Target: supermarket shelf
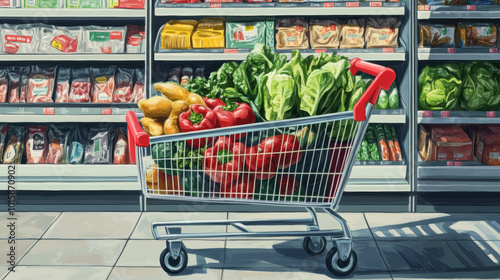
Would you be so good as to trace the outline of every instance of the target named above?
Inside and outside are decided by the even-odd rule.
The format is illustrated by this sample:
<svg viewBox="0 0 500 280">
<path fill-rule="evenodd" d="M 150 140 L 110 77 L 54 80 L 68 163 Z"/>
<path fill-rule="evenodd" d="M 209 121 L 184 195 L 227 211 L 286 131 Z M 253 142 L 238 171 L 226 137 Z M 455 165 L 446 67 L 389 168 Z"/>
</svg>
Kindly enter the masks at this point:
<svg viewBox="0 0 500 280">
<path fill-rule="evenodd" d="M 455 180 L 457 181 L 447 180 L 422 180 L 418 182 L 417 191 L 420 192 L 476 192 L 500 192 L 500 186 L 498 180 L 486 181 L 478 181 L 474 182 L 468 181 L 463 181 Z"/>
<path fill-rule="evenodd" d="M 500 186 L 499 182 L 500 178 L 500 166 L 490 166 L 482 165 L 478 162 L 473 161 L 469 162 L 419 162 L 419 165 L 417 169 L 417 178 L 425 180 L 440 180 L 469 181 L 469 186 L 471 185 L 471 181 L 473 181 L 472 185 L 476 184 L 480 180 L 495 180 L 500 191 Z M 453 165 L 458 165 L 462 164 L 462 166 L 448 166 L 448 164 Z"/>
<path fill-rule="evenodd" d="M 16 179 L 20 181 L 20 178 L 33 177 L 49 177 L 60 178 L 64 177 L 85 178 L 80 182 L 87 182 L 92 178 L 113 178 L 111 177 L 122 178 L 128 177 L 135 178 L 137 175 L 137 169 L 136 165 L 91 164 L 82 164 L 78 165 L 64 164 L 22 164 L 20 165 L 16 165 Z M 0 165 L 0 171 L 3 174 L 7 174 L 8 165 Z M 0 182 L 5 181 L 6 177 L 2 176 Z"/>
<path fill-rule="evenodd" d="M 495 48 L 454 48 L 450 49 L 444 48 L 418 48 L 418 60 L 458 60 L 462 61 L 473 60 L 500 60 L 500 54 L 499 49 Z"/>
<path fill-rule="evenodd" d="M 68 115 L 64 116 L 58 115 L 0 115 L 0 121 L 7 123 L 103 123 L 107 122 L 112 123 L 125 123 L 126 121 L 124 113 L 119 115 Z"/>
<path fill-rule="evenodd" d="M 16 182 L 16 189 L 19 191 L 140 191 L 140 187 L 136 179 L 128 182 L 119 182 L 115 181 L 96 182 L 89 183 L 61 181 L 49 182 Z"/>
<path fill-rule="evenodd" d="M 138 19 L 144 19 L 146 15 L 145 9 L 69 9 L 39 9 L 20 8 L 16 9 L 3 9 L 0 18 L 14 18 L 27 17 L 43 19 L 44 18 L 60 18 L 78 20 L 84 20 L 87 18 L 91 19 L 96 18 L 115 18 Z"/>
<path fill-rule="evenodd" d="M 411 187 L 406 180 L 401 180 L 395 179 L 391 180 L 383 179 L 385 180 L 362 179 L 350 179 L 345 189 L 345 192 L 411 192 Z"/>
<path fill-rule="evenodd" d="M 0 55 L 0 61 L 145 61 L 146 57 L 145 54 L 19 54 L 15 55 Z"/>
<path fill-rule="evenodd" d="M 418 123 L 427 124 L 500 124 L 500 111 L 497 112 L 493 111 L 488 112 L 456 111 L 418 111 Z"/>
<path fill-rule="evenodd" d="M 401 179 L 401 180 L 406 178 L 407 166 L 405 165 L 355 165 L 352 170 L 350 177 L 350 179 L 359 179 L 382 180 L 389 181 L 393 179 Z"/>
<path fill-rule="evenodd" d="M 374 111 L 370 118 L 370 123 L 389 123 L 393 124 L 396 123 L 406 123 L 406 110 L 404 109 L 396 109 L 394 110 L 374 110 Z"/>
<path fill-rule="evenodd" d="M 422 5 L 419 7 L 418 16 L 418 20 L 433 19 L 497 19 L 500 17 L 500 7 L 492 5 L 477 5 L 435 6 L 430 6 L 426 7 Z"/>
</svg>

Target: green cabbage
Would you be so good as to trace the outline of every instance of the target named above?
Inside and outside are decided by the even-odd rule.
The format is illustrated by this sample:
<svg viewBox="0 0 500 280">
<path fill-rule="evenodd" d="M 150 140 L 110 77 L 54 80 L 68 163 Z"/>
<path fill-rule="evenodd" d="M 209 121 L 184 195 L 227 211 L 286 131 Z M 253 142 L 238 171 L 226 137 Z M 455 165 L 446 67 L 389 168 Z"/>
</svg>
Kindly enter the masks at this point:
<svg viewBox="0 0 500 280">
<path fill-rule="evenodd" d="M 459 100 L 462 89 L 462 76 L 461 65 L 453 63 L 447 63 L 447 64 L 435 66 L 428 66 L 424 68 L 419 77 L 418 83 L 419 97 L 418 96 L 419 109 L 424 110 L 455 110 L 459 104 Z"/>
<path fill-rule="evenodd" d="M 464 67 L 464 83 L 461 107 L 465 110 L 473 111 L 482 110 L 486 111 L 491 110 L 496 110 L 499 108 L 500 100 L 500 70 L 491 63 L 483 61 L 468 62 Z"/>
</svg>

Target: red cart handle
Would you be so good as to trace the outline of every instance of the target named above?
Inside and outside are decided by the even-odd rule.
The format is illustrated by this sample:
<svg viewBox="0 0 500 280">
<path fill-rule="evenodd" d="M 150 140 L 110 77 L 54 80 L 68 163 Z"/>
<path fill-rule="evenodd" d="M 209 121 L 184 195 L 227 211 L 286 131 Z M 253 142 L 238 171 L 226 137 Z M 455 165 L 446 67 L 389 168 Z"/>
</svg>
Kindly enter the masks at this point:
<svg viewBox="0 0 500 280">
<path fill-rule="evenodd" d="M 140 147 L 147 147 L 150 145 L 150 141 L 149 137 L 146 132 L 144 132 L 138 120 L 136 113 L 133 111 L 129 111 L 126 115 L 127 127 L 127 131 L 129 143 L 129 156 L 133 163 L 136 164 L 135 149 L 136 145 Z"/>
<path fill-rule="evenodd" d="M 350 61 L 351 66 L 350 69 L 352 75 L 355 75 L 359 70 L 370 75 L 375 76 L 375 78 L 355 105 L 353 111 L 355 121 L 366 121 L 366 111 L 365 111 L 367 103 L 369 102 L 375 106 L 381 89 L 388 90 L 393 83 L 396 77 L 395 71 L 390 68 L 363 61 L 359 58 L 355 58 Z"/>
</svg>

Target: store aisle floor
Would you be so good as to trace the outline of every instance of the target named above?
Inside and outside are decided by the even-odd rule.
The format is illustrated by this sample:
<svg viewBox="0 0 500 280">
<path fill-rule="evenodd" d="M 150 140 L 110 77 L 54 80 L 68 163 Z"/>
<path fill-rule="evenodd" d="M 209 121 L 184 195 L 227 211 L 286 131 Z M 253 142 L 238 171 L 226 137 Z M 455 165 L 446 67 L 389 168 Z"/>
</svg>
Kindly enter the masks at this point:
<svg viewBox="0 0 500 280">
<path fill-rule="evenodd" d="M 264 219 L 288 217 L 307 217 L 307 213 L 231 213 L 218 212 L 210 213 L 106 212 L 55 212 L 45 213 L 23 212 L 17 214 L 16 257 L 19 263 L 14 272 L 7 273 L 8 233 L 7 227 L 0 227 L 2 261 L 0 265 L 4 279 L 70 280 L 129 279 L 168 279 L 160 267 L 158 259 L 161 252 L 165 247 L 165 241 L 154 240 L 151 233 L 150 222 L 191 219 Z M 500 279 L 500 214 L 427 214 L 395 213 L 344 213 L 354 236 L 354 247 L 359 259 L 358 267 L 350 279 Z M 325 257 L 331 243 L 322 255 L 310 256 L 302 250 L 302 239 L 290 238 L 262 239 L 220 239 L 186 239 L 189 263 L 185 271 L 172 279 L 288 279 L 332 279 L 325 266 Z M 234 231 L 223 226 L 183 228 L 183 232 L 201 232 Z M 320 228 L 339 228 L 337 224 L 324 214 L 319 213 Z M 279 230 L 281 227 L 251 227 L 255 230 Z M 2 213 L 0 217 L 7 221 L 7 213 Z M 305 227 L 297 227 L 300 231 Z"/>
</svg>

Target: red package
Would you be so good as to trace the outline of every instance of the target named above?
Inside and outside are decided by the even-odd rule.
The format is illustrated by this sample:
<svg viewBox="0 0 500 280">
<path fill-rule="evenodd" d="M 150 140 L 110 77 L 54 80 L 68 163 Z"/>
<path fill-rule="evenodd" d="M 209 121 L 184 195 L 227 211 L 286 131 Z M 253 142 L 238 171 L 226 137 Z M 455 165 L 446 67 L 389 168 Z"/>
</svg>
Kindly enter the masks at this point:
<svg viewBox="0 0 500 280">
<path fill-rule="evenodd" d="M 67 67 L 61 67 L 58 72 L 57 77 L 55 97 L 55 102 L 57 103 L 61 103 L 68 102 L 69 96 L 71 72 L 71 69 Z"/>
<path fill-rule="evenodd" d="M 129 155 L 129 152 L 127 136 L 126 132 L 121 128 L 117 128 L 116 135 L 116 139 L 114 147 L 114 164 L 129 164 L 131 163 Z"/>
<path fill-rule="evenodd" d="M 72 79 L 71 88 L 69 96 L 68 102 L 90 102 L 90 90 L 91 86 L 90 79 L 90 68 L 81 68 L 77 69 L 72 69 L 71 72 Z"/>
<path fill-rule="evenodd" d="M 116 83 L 115 90 L 113 96 L 113 102 L 118 103 L 129 103 L 133 101 L 134 97 L 132 94 L 133 80 L 134 70 L 132 69 L 118 68 L 116 76 Z"/>
<path fill-rule="evenodd" d="M 133 91 L 134 101 L 134 103 L 138 103 L 137 102 L 145 97 L 145 93 L 144 76 L 144 69 L 135 69 L 135 83 Z"/>
<path fill-rule="evenodd" d="M 26 145 L 27 159 L 27 163 L 44 163 L 45 156 L 47 152 L 47 127 L 43 126 L 30 126 L 29 129 L 28 137 Z"/>
<path fill-rule="evenodd" d="M 112 4 L 115 6 L 111 6 L 108 8 L 120 8 L 139 9 L 144 9 L 145 3 L 145 1 L 143 0 L 115 0 L 114 3 L 118 3 L 116 5 Z"/>
<path fill-rule="evenodd" d="M 111 103 L 112 101 L 113 93 L 115 89 L 115 76 L 116 66 L 111 66 L 106 68 L 91 68 L 92 90 L 92 102 L 97 103 Z"/>
<path fill-rule="evenodd" d="M 67 52 L 71 53 L 72 52 L 76 52 L 78 48 L 78 39 L 73 39 L 67 36 L 63 35 L 55 36 L 51 43 L 51 46 L 62 52 Z"/>
<path fill-rule="evenodd" d="M 7 99 L 8 87 L 8 80 L 7 69 L 0 69 L 0 103 L 5 103 Z"/>
<path fill-rule="evenodd" d="M 456 126 L 450 126 L 446 125 L 440 126 L 437 125 L 432 128 L 430 143 L 429 144 L 431 153 L 430 160 L 447 161 L 467 161 L 472 160 L 472 142 L 464 131 L 462 127 L 458 125 Z"/>
<path fill-rule="evenodd" d="M 44 68 L 34 65 L 31 68 L 31 72 L 29 76 L 28 103 L 36 103 L 53 102 L 52 98 L 53 90 L 54 90 L 56 67 L 52 67 Z"/>
<path fill-rule="evenodd" d="M 29 84 L 29 66 L 27 69 L 27 73 L 21 75 L 20 95 L 20 98 L 19 102 L 24 103 L 27 101 L 28 90 Z"/>
<path fill-rule="evenodd" d="M 145 37 L 145 26 L 127 25 L 126 46 L 126 53 L 144 53 L 145 51 L 144 49 L 145 45 L 144 41 Z"/>
</svg>

